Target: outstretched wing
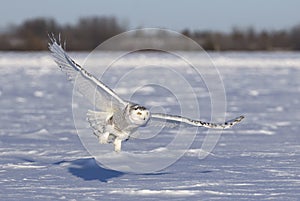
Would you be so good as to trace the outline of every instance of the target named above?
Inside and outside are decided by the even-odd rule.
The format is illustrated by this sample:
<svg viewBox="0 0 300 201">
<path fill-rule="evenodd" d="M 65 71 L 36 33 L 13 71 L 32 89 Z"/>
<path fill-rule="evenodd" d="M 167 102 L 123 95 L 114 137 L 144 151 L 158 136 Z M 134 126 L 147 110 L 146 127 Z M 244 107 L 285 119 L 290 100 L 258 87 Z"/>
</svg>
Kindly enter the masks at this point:
<svg viewBox="0 0 300 201">
<path fill-rule="evenodd" d="M 203 127 L 217 129 L 226 129 L 231 127 L 240 122 L 244 117 L 245 116 L 240 116 L 234 119 L 227 121 L 224 123 L 213 123 L 205 122 L 197 120 L 194 120 L 187 118 L 179 116 L 163 114 L 159 113 L 152 113 L 151 116 L 150 120 L 151 120 L 156 123 L 155 124 L 159 123 L 161 125 L 165 124 L 166 127 L 175 127 L 181 124 L 185 124 L 186 126 L 190 126 Z"/>
<path fill-rule="evenodd" d="M 89 100 L 92 104 L 96 106 L 96 108 L 102 111 L 108 111 L 117 106 L 120 107 L 126 107 L 126 102 L 121 98 L 113 91 L 99 80 L 88 72 L 82 67 L 75 62 L 64 50 L 61 44 L 60 39 L 57 42 L 53 35 L 49 36 L 50 40 L 49 44 L 49 48 L 53 57 L 55 61 L 62 71 L 66 73 L 69 80 L 75 82 L 76 80 L 76 89 Z"/>
</svg>

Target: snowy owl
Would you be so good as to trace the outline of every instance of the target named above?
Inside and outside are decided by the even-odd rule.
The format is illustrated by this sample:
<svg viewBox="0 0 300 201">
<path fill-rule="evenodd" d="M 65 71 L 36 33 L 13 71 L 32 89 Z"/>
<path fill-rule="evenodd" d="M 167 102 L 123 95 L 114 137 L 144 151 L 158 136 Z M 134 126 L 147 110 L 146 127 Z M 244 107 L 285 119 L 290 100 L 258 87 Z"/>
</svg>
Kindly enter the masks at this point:
<svg viewBox="0 0 300 201">
<path fill-rule="evenodd" d="M 167 125 L 173 125 L 173 127 L 183 124 L 187 126 L 192 126 L 219 129 L 224 129 L 229 128 L 241 121 L 245 117 L 241 116 L 221 124 L 204 122 L 199 120 L 194 120 L 184 117 L 159 113 L 151 113 L 146 107 L 124 100 L 111 89 L 94 76 L 88 72 L 78 64 L 65 52 L 60 40 L 57 41 L 53 35 L 50 37 L 49 48 L 54 60 L 63 72 L 65 72 L 69 80 L 75 82 L 79 85 L 78 89 L 80 93 L 89 99 L 99 111 L 87 111 L 87 119 L 100 144 L 113 143 L 115 152 L 120 152 L 122 142 L 128 140 L 130 137 L 139 127 L 147 125 L 150 119 L 157 122 L 168 123 Z"/>
</svg>

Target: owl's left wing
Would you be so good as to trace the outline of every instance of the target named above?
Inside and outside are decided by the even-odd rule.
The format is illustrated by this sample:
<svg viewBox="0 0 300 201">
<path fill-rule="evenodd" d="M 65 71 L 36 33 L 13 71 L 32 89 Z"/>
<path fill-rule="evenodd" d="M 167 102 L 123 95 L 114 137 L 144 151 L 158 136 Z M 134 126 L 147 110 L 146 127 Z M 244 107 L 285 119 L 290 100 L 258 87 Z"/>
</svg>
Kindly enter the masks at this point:
<svg viewBox="0 0 300 201">
<path fill-rule="evenodd" d="M 111 111 L 111 108 L 123 108 L 128 104 L 111 89 L 103 83 L 98 79 L 88 72 L 81 66 L 74 61 L 65 51 L 61 44 L 60 37 L 58 42 L 53 35 L 49 36 L 50 40 L 49 44 L 49 48 L 54 59 L 54 60 L 63 72 L 65 72 L 69 80 L 76 83 L 76 89 L 83 95 L 93 104 L 97 107 L 96 108 L 102 111 Z"/>
<path fill-rule="evenodd" d="M 206 122 L 198 120 L 195 120 L 184 117 L 159 113 L 152 113 L 151 116 L 149 124 L 154 125 L 156 124 L 160 126 L 173 127 L 180 126 L 178 125 L 183 124 L 186 126 L 204 127 L 208 128 L 217 129 L 225 129 L 230 128 L 244 119 L 244 116 L 240 116 L 234 119 L 227 121 L 223 123 L 214 123 Z M 152 120 L 153 124 L 150 124 Z"/>
</svg>

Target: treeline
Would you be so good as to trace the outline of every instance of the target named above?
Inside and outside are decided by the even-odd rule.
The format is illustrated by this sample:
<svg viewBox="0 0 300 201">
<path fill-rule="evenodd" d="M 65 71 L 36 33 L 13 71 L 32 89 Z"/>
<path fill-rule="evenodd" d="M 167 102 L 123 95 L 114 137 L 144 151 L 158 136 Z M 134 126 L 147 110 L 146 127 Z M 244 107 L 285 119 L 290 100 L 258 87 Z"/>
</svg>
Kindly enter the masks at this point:
<svg viewBox="0 0 300 201">
<path fill-rule="evenodd" d="M 79 19 L 77 23 L 73 25 L 69 24 L 63 25 L 58 24 L 55 20 L 46 18 L 39 18 L 28 20 L 17 26 L 12 26 L 8 28 L 5 32 L 0 33 L 0 50 L 19 50 L 24 51 L 33 50 L 47 50 L 47 45 L 49 40 L 47 35 L 52 33 L 56 34 L 60 33 L 63 37 L 63 38 L 73 42 L 68 42 L 68 50 L 91 50 L 104 41 L 113 36 L 122 32 L 126 31 L 125 25 L 123 26 L 113 17 L 87 17 Z"/>
<path fill-rule="evenodd" d="M 271 31 L 256 31 L 252 28 L 240 29 L 242 28 L 233 28 L 230 33 L 225 33 L 209 31 L 203 32 L 199 31 L 191 32 L 188 30 L 184 30 L 182 33 L 196 41 L 199 44 L 206 50 L 215 50 L 219 51 L 228 50 L 234 51 L 238 50 L 253 51 L 261 51 L 284 50 L 300 50 L 300 25 L 296 26 L 289 30 Z"/>
<path fill-rule="evenodd" d="M 0 50 L 4 51 L 7 50 L 21 51 L 36 50 L 47 50 L 48 33 L 59 33 L 70 42 L 68 42 L 68 50 L 91 50 L 98 46 L 101 43 L 109 38 L 127 30 L 127 26 L 120 22 L 114 17 L 86 17 L 78 20 L 78 22 L 74 24 L 68 24 L 62 25 L 56 22 L 55 20 L 47 18 L 38 18 L 24 21 L 21 25 L 13 25 L 0 32 Z M 248 51 L 263 50 L 300 50 L 300 24 L 288 30 L 272 31 L 257 31 L 252 28 L 243 29 L 239 28 L 233 28 L 231 32 L 227 33 L 212 31 L 191 31 L 187 29 L 182 31 L 183 34 L 191 38 L 201 45 L 206 50 L 215 50 L 219 51 L 228 50 L 244 50 Z M 181 46 L 178 46 L 178 50 L 188 50 L 190 49 L 185 49 Z"/>
</svg>

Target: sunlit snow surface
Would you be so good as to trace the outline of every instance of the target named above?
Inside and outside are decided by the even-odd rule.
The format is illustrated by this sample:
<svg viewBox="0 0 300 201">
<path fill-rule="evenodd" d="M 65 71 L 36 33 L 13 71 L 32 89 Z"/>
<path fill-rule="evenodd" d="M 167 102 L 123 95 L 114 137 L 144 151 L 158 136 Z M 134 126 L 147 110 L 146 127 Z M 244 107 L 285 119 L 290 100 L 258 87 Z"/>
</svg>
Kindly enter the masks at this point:
<svg viewBox="0 0 300 201">
<path fill-rule="evenodd" d="M 162 171 L 150 174 L 128 174 L 99 167 L 82 145 L 76 133 L 72 116 L 72 86 L 58 69 L 47 53 L 7 53 L 1 52 L 0 57 L 0 200 L 140 200 L 153 198 L 153 200 L 240 200 L 244 199 L 255 200 L 300 200 L 300 63 L 299 53 L 211 53 L 212 59 L 219 70 L 226 90 L 228 119 L 242 114 L 247 117 L 242 123 L 231 129 L 224 132 L 213 152 L 202 161 L 197 158 L 204 137 L 201 133 L 201 128 L 191 148 L 179 161 Z M 161 101 L 165 100 L 172 105 L 172 100 L 163 93 L 154 93 L 150 87 L 144 89 L 145 96 L 138 96 L 140 103 L 147 103 L 150 93 L 152 100 Z M 209 95 L 205 90 L 199 97 L 201 117 L 206 120 L 210 118 L 210 107 L 204 107 L 210 104 Z M 123 64 L 116 73 L 126 73 L 131 62 L 141 62 L 148 57 L 142 54 Z M 153 62 L 162 61 L 171 65 L 173 61 L 155 54 L 150 56 Z M 88 54 L 82 53 L 75 53 L 71 54 L 80 64 Z M 136 145 L 134 139 L 123 146 L 143 146 L 150 142 L 141 140 Z M 169 136 L 173 130 L 165 130 L 164 135 Z M 121 95 L 127 93 L 125 88 L 119 90 Z M 172 112 L 172 107 L 165 106 L 168 112 Z M 105 52 L 103 59 L 111 55 Z"/>
</svg>

